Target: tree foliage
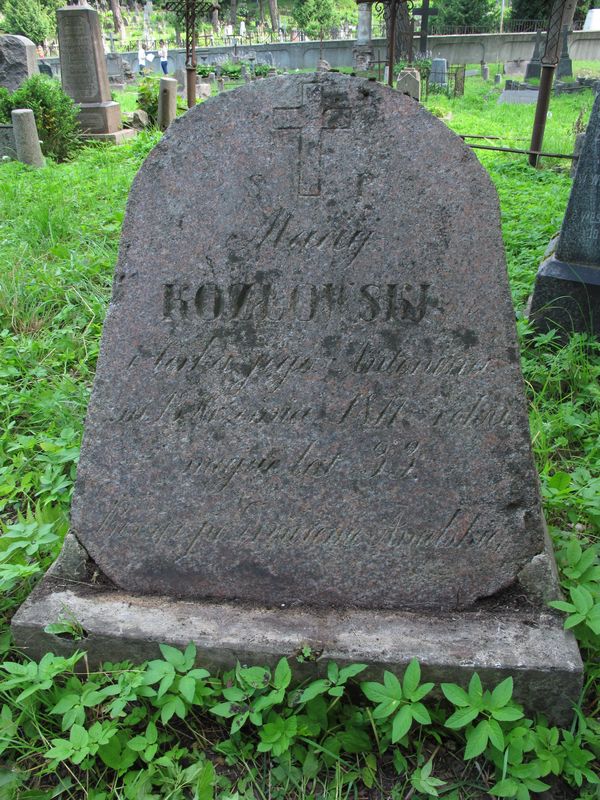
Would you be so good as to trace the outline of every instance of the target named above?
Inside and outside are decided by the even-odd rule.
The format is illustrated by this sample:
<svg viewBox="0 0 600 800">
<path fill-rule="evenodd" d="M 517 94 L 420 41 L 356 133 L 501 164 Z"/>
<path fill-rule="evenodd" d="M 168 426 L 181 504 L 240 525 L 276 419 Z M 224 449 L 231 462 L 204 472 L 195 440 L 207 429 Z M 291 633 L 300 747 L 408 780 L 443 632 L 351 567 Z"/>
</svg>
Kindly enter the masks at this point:
<svg viewBox="0 0 600 800">
<path fill-rule="evenodd" d="M 80 144 L 79 134 L 78 109 L 72 99 L 63 91 L 59 82 L 44 75 L 34 75 L 25 81 L 13 94 L 0 86 L 0 124 L 8 124 L 11 120 L 11 111 L 15 109 L 31 109 L 34 114 L 43 154 L 59 161 L 65 161 L 73 157 Z M 20 4 L 24 0 L 17 0 Z"/>
<path fill-rule="evenodd" d="M 436 28 L 451 27 L 459 27 L 494 28 L 498 15 L 498 7 L 494 0 L 444 0 L 436 6 L 438 12 L 434 24 Z"/>
<path fill-rule="evenodd" d="M 512 0 L 511 19 L 516 20 L 541 20 L 546 21 L 549 19 L 553 3 L 553 0 Z M 594 0 L 584 0 L 577 3 L 575 14 L 575 19 L 584 19 L 590 7 L 594 7 L 595 3 Z"/>
<path fill-rule="evenodd" d="M 8 33 L 22 35 L 30 39 L 37 44 L 42 43 L 54 31 L 54 23 L 47 11 L 38 0 L 7 0 L 4 7 L 4 27 Z"/>
<path fill-rule="evenodd" d="M 325 35 L 334 23 L 335 19 L 335 6 L 333 0 L 295 0 L 292 12 L 294 20 L 300 28 L 313 38 L 318 38 L 322 31 Z"/>
</svg>

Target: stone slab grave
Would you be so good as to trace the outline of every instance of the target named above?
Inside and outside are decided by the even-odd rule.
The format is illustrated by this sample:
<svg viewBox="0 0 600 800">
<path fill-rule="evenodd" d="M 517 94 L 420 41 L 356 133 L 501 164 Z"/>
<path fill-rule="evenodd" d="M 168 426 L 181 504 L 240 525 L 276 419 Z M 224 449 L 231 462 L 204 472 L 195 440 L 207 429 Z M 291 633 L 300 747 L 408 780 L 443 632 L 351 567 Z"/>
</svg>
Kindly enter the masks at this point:
<svg viewBox="0 0 600 800">
<path fill-rule="evenodd" d="M 8 34 L 0 36 L 0 86 L 7 88 L 11 92 L 15 91 L 27 79 L 38 72 L 36 48 L 34 42 L 24 36 Z"/>
<path fill-rule="evenodd" d="M 111 94 L 98 12 L 89 6 L 69 6 L 57 10 L 57 20 L 60 51 L 61 80 L 64 91 L 79 105 L 79 119 L 85 138 L 118 144 L 136 135 L 134 129 L 123 129 L 119 104 L 111 100 Z"/>
<path fill-rule="evenodd" d="M 588 332 L 600 338 L 600 95 L 597 94 L 577 163 L 577 168 L 565 215 L 557 241 L 551 242 L 546 258 L 539 267 L 530 304 L 529 314 L 538 329 L 544 331 L 554 328 L 567 335 L 573 332 Z"/>
<path fill-rule="evenodd" d="M 43 631 L 65 612 L 82 623 L 89 662 L 154 657 L 160 641 L 181 646 L 194 639 L 207 665 L 270 663 L 307 645 L 323 658 L 303 668 L 322 671 L 327 660 L 368 662 L 371 674 L 400 669 L 417 656 L 428 679 L 468 681 L 474 668 L 490 683 L 514 674 L 517 697 L 556 719 L 566 719 L 580 688 L 582 666 L 574 638 L 545 603 L 558 592 L 530 447 L 529 430 L 495 191 L 486 173 L 463 142 L 417 103 L 387 87 L 337 73 L 266 78 L 210 99 L 176 120 L 145 161 L 132 185 L 78 473 L 70 533 L 61 559 L 12 620 L 17 645 L 32 655 L 83 646 Z M 189 223 L 210 216 L 210 228 Z M 172 259 L 172 235 L 177 234 L 177 259 Z M 424 226 L 422 207 L 432 210 Z"/>
<path fill-rule="evenodd" d="M 539 92 L 538 90 L 515 90 L 505 89 L 500 94 L 497 101 L 498 104 L 532 104 L 537 103 Z"/>
</svg>

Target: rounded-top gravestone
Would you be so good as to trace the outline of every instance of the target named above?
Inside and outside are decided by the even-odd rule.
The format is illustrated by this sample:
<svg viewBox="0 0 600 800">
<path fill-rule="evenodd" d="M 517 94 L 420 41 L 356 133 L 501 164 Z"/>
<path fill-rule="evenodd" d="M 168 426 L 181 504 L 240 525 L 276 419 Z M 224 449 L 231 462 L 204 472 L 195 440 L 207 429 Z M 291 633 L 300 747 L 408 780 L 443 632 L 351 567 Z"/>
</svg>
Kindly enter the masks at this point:
<svg viewBox="0 0 600 800">
<path fill-rule="evenodd" d="M 175 121 L 140 169 L 130 194 L 114 286 L 84 438 L 73 509 L 72 528 L 101 571 L 124 590 L 188 598 L 345 608 L 461 610 L 516 584 L 522 568 L 545 549 L 544 528 L 532 458 L 511 299 L 508 288 L 496 192 L 481 165 L 460 139 L 411 99 L 368 81 L 326 73 L 261 80 L 206 102 Z"/>
<path fill-rule="evenodd" d="M 38 73 L 36 48 L 34 43 L 24 36 L 8 34 L 0 36 L 0 86 L 4 87 L 13 93 L 26 79 Z"/>
</svg>

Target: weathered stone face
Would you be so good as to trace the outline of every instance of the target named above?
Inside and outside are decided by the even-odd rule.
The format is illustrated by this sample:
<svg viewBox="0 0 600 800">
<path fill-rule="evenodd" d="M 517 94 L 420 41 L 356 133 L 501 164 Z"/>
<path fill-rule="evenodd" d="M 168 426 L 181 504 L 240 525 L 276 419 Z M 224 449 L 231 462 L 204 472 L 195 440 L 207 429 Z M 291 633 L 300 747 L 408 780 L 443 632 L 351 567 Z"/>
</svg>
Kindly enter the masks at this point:
<svg viewBox="0 0 600 800">
<path fill-rule="evenodd" d="M 206 102 L 176 121 L 143 165 L 131 190 L 114 287 L 86 429 L 73 508 L 73 529 L 103 572 L 131 592 L 280 604 L 399 609 L 463 608 L 514 583 L 521 567 L 544 548 L 542 520 L 533 466 L 495 191 L 473 154 L 442 123 L 400 93 L 359 79 L 326 74 L 261 80 Z"/>
<path fill-rule="evenodd" d="M 566 262 L 600 266 L 600 95 L 598 95 L 593 106 L 568 205 L 562 227 L 557 250 L 557 257 Z"/>
<path fill-rule="evenodd" d="M 13 92 L 27 79 L 38 72 L 36 51 L 35 44 L 26 37 L 18 35 L 1 35 L 0 40 L 0 85 Z"/>
<path fill-rule="evenodd" d="M 59 8 L 57 15 L 60 50 L 61 76 L 63 89 L 79 104 L 104 103 L 111 100 L 107 69 L 97 11 L 90 7 L 74 7 Z"/>
</svg>

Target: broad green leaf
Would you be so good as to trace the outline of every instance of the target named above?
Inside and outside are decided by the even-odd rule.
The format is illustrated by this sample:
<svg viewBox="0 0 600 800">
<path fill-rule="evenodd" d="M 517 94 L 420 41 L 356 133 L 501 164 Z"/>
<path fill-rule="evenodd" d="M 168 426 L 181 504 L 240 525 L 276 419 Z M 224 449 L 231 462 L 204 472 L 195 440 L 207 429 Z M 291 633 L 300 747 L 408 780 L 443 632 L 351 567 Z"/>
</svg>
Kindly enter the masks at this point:
<svg viewBox="0 0 600 800">
<path fill-rule="evenodd" d="M 468 692 L 469 697 L 472 703 L 476 704 L 480 701 L 483 695 L 483 691 L 481 681 L 477 673 L 474 673 L 469 683 Z"/>
<path fill-rule="evenodd" d="M 447 683 L 442 683 L 441 688 L 443 693 L 448 700 L 456 706 L 461 707 L 466 707 L 470 706 L 470 700 L 468 695 L 465 690 L 455 684 Z"/>
<path fill-rule="evenodd" d="M 196 784 L 194 800 L 213 800 L 214 796 L 214 787 L 217 778 L 215 768 L 211 761 L 207 760 L 200 771 Z"/>
<path fill-rule="evenodd" d="M 177 649 L 167 644 L 160 644 L 159 647 L 164 659 L 175 668 L 180 667 L 184 664 L 184 654 Z"/>
<path fill-rule="evenodd" d="M 511 778 L 505 778 L 494 785 L 490 790 L 490 794 L 497 797 L 515 798 L 515 797 L 519 787 L 519 783 L 515 780 Z"/>
<path fill-rule="evenodd" d="M 335 662 L 329 662 L 327 668 L 327 677 L 329 681 L 333 684 L 337 683 L 338 678 L 339 674 L 339 668 Z"/>
<path fill-rule="evenodd" d="M 523 718 L 524 714 L 520 709 L 514 706 L 507 706 L 502 708 L 493 710 L 491 713 L 494 719 L 501 721 L 514 721 Z"/>
<path fill-rule="evenodd" d="M 359 663 L 355 664 L 352 664 L 345 667 L 340 670 L 338 681 L 340 683 L 345 683 L 349 679 L 356 676 L 362 672 L 367 668 L 366 664 Z"/>
<path fill-rule="evenodd" d="M 562 611 L 567 613 L 571 613 L 576 611 L 576 607 L 572 604 L 565 601 L 559 601 L 552 601 L 548 604 L 554 608 Z"/>
<path fill-rule="evenodd" d="M 306 702 L 327 691 L 331 685 L 329 680 L 323 679 L 319 679 L 308 685 L 303 691 L 300 697 L 300 702 Z"/>
<path fill-rule="evenodd" d="M 400 700 L 403 698 L 401 685 L 397 677 L 392 673 L 386 670 L 384 673 L 384 684 L 389 693 L 389 696 L 393 699 Z"/>
<path fill-rule="evenodd" d="M 482 754 L 487 746 L 489 737 L 489 728 L 487 720 L 482 720 L 475 728 L 467 732 L 467 743 L 464 756 L 465 760 L 469 760 Z"/>
<path fill-rule="evenodd" d="M 417 659 L 413 658 L 410 662 L 405 671 L 402 682 L 402 689 L 405 696 L 411 695 L 416 690 L 419 685 L 421 676 L 421 671 L 419 663 Z"/>
<path fill-rule="evenodd" d="M 232 703 L 228 702 L 224 703 L 221 703 L 214 706 L 209 709 L 211 713 L 215 714 L 215 715 L 227 718 L 235 715 L 236 712 L 232 710 Z"/>
<path fill-rule="evenodd" d="M 505 746 L 504 737 L 501 727 L 494 718 L 488 720 L 488 727 L 489 739 L 494 747 L 501 752 L 503 751 Z"/>
<path fill-rule="evenodd" d="M 366 697 L 371 701 L 379 703 L 390 699 L 390 694 L 386 687 L 382 684 L 375 682 L 362 682 L 361 688 Z"/>
<path fill-rule="evenodd" d="M 410 705 L 413 719 L 421 724 L 431 724 L 431 718 L 429 713 L 426 707 L 421 703 L 414 703 Z"/>
<path fill-rule="evenodd" d="M 475 719 L 479 713 L 478 709 L 470 708 L 462 708 L 453 713 L 445 722 L 445 726 L 452 729 L 459 729 L 464 727 Z"/>
<path fill-rule="evenodd" d="M 276 689 L 284 689 L 288 687 L 291 681 L 292 675 L 291 669 L 286 658 L 281 658 L 275 670 L 273 682 Z"/>
<path fill-rule="evenodd" d="M 584 586 L 576 586 L 570 590 L 570 597 L 579 613 L 585 616 L 594 604 L 593 596 L 591 594 Z"/>
<path fill-rule="evenodd" d="M 392 725 L 392 743 L 396 743 L 409 732 L 412 722 L 412 715 L 410 706 L 406 705 L 405 704 L 395 716 Z"/>
<path fill-rule="evenodd" d="M 585 615 L 580 613 L 576 613 L 566 619 L 564 623 L 564 628 L 569 629 L 574 627 L 578 625 L 585 620 Z"/>
<path fill-rule="evenodd" d="M 505 706 L 512 697 L 513 689 L 513 679 L 509 676 L 503 681 L 492 691 L 491 702 L 491 707 L 495 709 Z"/>
<path fill-rule="evenodd" d="M 192 703 L 195 695 L 196 683 L 192 677 L 185 676 L 180 679 L 179 684 L 179 691 L 182 696 L 188 703 Z"/>
</svg>

